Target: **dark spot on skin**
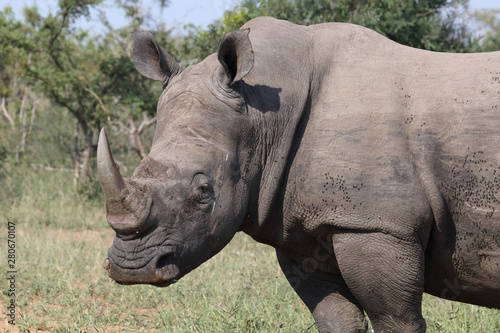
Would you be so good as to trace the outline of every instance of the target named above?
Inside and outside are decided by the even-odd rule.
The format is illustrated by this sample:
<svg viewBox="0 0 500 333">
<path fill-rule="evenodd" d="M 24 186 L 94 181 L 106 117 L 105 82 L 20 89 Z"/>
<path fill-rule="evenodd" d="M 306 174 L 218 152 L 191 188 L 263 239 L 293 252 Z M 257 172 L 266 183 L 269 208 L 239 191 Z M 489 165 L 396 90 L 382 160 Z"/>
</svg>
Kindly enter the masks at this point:
<svg viewBox="0 0 500 333">
<path fill-rule="evenodd" d="M 466 155 L 461 163 L 453 165 L 450 173 L 452 178 L 450 184 L 452 185 L 444 186 L 450 194 L 451 201 L 454 202 L 452 213 L 456 218 L 461 215 L 467 214 L 468 207 L 478 211 L 478 208 L 486 211 L 484 218 L 488 219 L 492 218 L 496 210 L 495 206 L 500 205 L 500 200 L 496 197 L 500 190 L 500 182 L 496 174 L 498 169 L 494 169 L 493 164 L 487 162 L 486 158 L 483 151 L 478 151 L 471 154 Z"/>
</svg>

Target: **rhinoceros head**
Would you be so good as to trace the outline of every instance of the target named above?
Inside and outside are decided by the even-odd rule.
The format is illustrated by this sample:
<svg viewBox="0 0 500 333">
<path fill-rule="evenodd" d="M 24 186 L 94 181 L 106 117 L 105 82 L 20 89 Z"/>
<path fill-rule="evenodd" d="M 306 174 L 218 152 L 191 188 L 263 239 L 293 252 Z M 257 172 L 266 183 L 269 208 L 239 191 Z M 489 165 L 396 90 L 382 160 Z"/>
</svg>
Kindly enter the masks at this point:
<svg viewBox="0 0 500 333">
<path fill-rule="evenodd" d="M 212 55 L 199 64 L 184 69 L 159 47 L 150 32 L 133 33 L 134 47 L 133 60 L 138 71 L 144 76 L 163 83 L 164 90 L 159 100 L 157 124 L 151 152 L 141 162 L 130 179 L 126 179 L 121 176 L 112 157 L 105 131 L 101 131 L 98 146 L 98 173 L 105 197 L 108 223 L 117 233 L 104 265 L 112 279 L 122 284 L 146 283 L 161 286 L 167 286 L 207 260 L 219 251 L 230 241 L 244 220 L 249 202 L 249 189 L 252 185 L 252 171 L 248 164 L 253 151 L 253 135 L 245 117 L 245 104 L 241 96 L 234 89 L 253 66 L 253 53 L 247 30 L 239 30 L 225 36 L 221 42 L 217 56 Z"/>
</svg>

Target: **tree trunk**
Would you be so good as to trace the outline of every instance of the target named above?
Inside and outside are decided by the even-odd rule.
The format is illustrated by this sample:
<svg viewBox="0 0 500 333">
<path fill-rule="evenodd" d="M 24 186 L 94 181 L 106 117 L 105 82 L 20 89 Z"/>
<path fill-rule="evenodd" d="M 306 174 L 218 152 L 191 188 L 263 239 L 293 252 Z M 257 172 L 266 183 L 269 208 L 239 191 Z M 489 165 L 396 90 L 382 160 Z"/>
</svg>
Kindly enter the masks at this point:
<svg viewBox="0 0 500 333">
<path fill-rule="evenodd" d="M 77 122 L 75 127 L 74 136 L 74 177 L 73 182 L 75 193 L 77 190 L 77 185 L 79 177 L 80 154 L 78 145 L 79 137 L 79 123 Z"/>
<path fill-rule="evenodd" d="M 21 152 L 22 153 L 24 153 L 25 144 L 26 136 L 26 129 L 27 113 L 25 110 L 24 111 L 28 93 L 28 89 L 27 85 L 24 89 L 23 97 L 22 98 L 19 113 L 19 119 L 20 117 L 22 123 L 21 128 L 22 134 L 20 147 L 17 149 L 16 154 L 16 160 L 19 160 Z"/>
<path fill-rule="evenodd" d="M 80 181 L 81 184 L 85 184 L 88 178 L 88 172 L 89 168 L 91 151 L 92 148 L 93 130 L 88 128 L 87 133 L 83 134 L 85 135 L 84 147 L 82 155 L 82 170 L 81 174 Z"/>
<path fill-rule="evenodd" d="M 142 131 L 146 128 L 156 123 L 156 117 L 149 119 L 145 113 L 143 116 L 144 118 L 142 122 L 139 127 L 136 127 L 135 123 L 132 117 L 129 118 L 129 127 L 125 126 L 122 122 L 116 121 L 112 121 L 111 123 L 120 127 L 122 131 L 126 132 L 129 138 L 130 148 L 138 154 L 140 158 L 144 158 L 146 155 L 142 141 L 141 136 Z"/>
<path fill-rule="evenodd" d="M 23 109 L 25 108 L 25 104 L 28 94 L 28 89 L 26 86 L 24 90 L 24 95 L 22 100 L 20 114 L 22 114 L 22 134 L 20 152 L 24 154 L 25 148 L 27 131 L 26 133 L 27 115 L 27 111 Z"/>
<path fill-rule="evenodd" d="M 129 133 L 131 145 L 134 150 L 138 153 L 141 158 L 144 158 L 146 154 L 145 154 L 140 134 L 131 116 L 129 119 L 130 128 Z"/>
<path fill-rule="evenodd" d="M 36 105 L 38 101 L 38 99 L 34 101 L 33 104 L 31 112 L 30 124 L 29 128 L 28 133 L 31 133 L 34 125 L 36 113 Z"/>
</svg>

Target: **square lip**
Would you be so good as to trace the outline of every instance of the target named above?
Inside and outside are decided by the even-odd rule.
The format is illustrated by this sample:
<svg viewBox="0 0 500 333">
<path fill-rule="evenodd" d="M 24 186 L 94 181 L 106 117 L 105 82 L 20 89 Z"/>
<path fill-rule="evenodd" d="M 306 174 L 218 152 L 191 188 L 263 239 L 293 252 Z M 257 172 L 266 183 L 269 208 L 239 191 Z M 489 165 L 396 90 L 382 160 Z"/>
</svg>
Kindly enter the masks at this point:
<svg viewBox="0 0 500 333">
<path fill-rule="evenodd" d="M 166 252 L 168 253 L 155 254 L 148 262 L 145 266 L 136 269 L 132 268 L 123 268 L 113 262 L 112 258 L 107 258 L 109 263 L 108 276 L 118 283 L 124 285 L 145 284 L 149 284 L 160 287 L 165 287 L 176 282 L 180 277 L 180 271 L 177 264 L 175 263 L 174 252 Z M 158 267 L 159 264 L 162 267 Z"/>
</svg>

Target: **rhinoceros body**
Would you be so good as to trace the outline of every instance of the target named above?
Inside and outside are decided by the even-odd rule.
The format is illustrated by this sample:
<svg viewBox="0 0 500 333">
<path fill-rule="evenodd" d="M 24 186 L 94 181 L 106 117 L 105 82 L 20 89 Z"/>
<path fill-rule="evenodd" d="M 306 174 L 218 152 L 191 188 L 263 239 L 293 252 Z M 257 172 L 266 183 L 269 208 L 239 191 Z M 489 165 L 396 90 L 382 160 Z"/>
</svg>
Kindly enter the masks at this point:
<svg viewBox="0 0 500 333">
<path fill-rule="evenodd" d="M 111 278 L 122 284 L 146 283 L 165 287 L 220 251 L 238 230 L 276 248 L 280 266 L 294 289 L 310 309 L 320 332 L 363 332 L 363 310 L 370 317 L 375 331 L 424 332 L 426 325 L 421 313 L 422 293 L 500 309 L 500 53 L 472 54 L 441 54 L 404 47 L 360 26 L 330 23 L 305 27 L 269 18 L 258 18 L 224 37 L 216 54 L 184 70 L 146 33 L 135 33 L 134 62 L 144 76 L 163 82 L 165 88 L 158 104 L 158 122 L 151 151 L 129 180 L 121 178 L 110 155 L 105 134 L 101 135 L 97 162 L 106 199 L 108 222 L 118 233 L 105 264 Z"/>
</svg>

